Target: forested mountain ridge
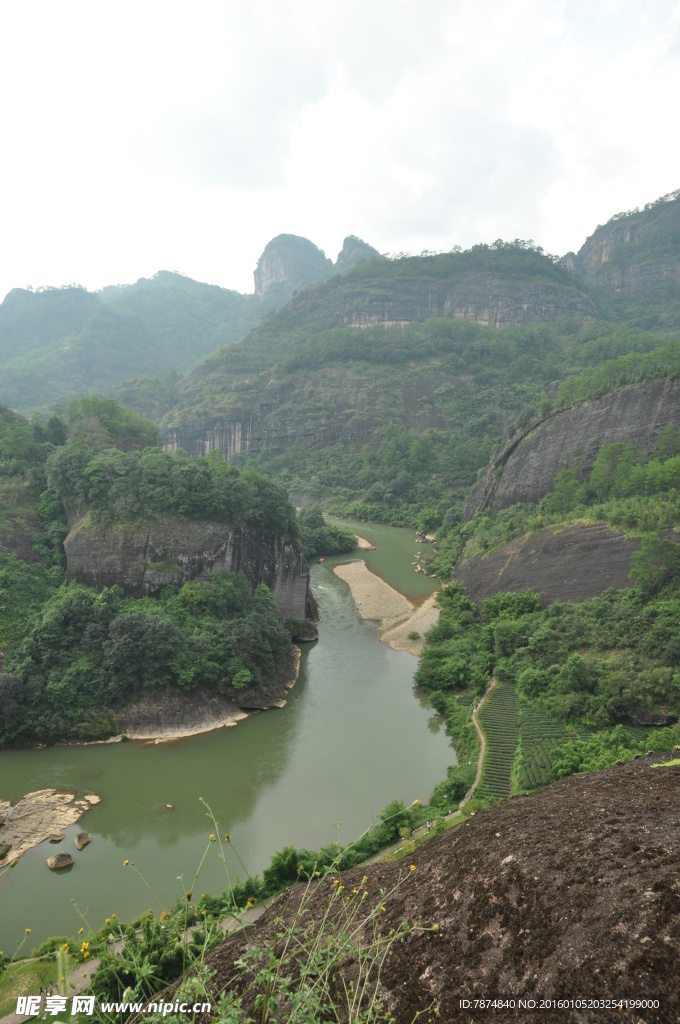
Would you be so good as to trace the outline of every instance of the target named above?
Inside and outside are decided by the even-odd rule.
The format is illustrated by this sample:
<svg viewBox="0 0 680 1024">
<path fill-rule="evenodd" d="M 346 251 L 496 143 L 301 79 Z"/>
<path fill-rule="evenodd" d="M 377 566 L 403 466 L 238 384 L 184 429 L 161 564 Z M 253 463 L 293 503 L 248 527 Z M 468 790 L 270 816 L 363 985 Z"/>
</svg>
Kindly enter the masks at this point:
<svg viewBox="0 0 680 1024">
<path fill-rule="evenodd" d="M 680 190 L 647 204 L 644 208 L 618 214 L 594 231 L 577 253 L 567 253 L 562 262 L 598 291 L 595 300 L 603 315 L 609 317 L 623 317 L 648 328 L 680 328 Z"/>
<path fill-rule="evenodd" d="M 357 261 L 378 256 L 377 251 L 354 236 L 347 237 L 335 265 L 312 243 L 292 235 L 283 235 L 269 241 L 255 271 L 255 294 L 246 294 L 198 282 L 176 272 L 163 271 L 130 285 L 109 286 L 94 294 L 79 286 L 33 290 L 15 288 L 0 305 L 0 358 L 3 362 L 0 401 L 24 412 L 66 401 L 69 397 L 95 391 L 109 394 L 130 376 L 147 375 L 157 378 L 151 390 L 171 390 L 172 376 L 183 373 L 217 348 L 240 340 L 267 313 L 283 305 L 297 289 L 353 266 Z M 141 381 L 131 386 L 137 400 L 149 391 L 149 382 Z M 156 396 L 146 411 L 162 414 Z M 263 285 L 265 273 L 276 278 Z"/>
</svg>

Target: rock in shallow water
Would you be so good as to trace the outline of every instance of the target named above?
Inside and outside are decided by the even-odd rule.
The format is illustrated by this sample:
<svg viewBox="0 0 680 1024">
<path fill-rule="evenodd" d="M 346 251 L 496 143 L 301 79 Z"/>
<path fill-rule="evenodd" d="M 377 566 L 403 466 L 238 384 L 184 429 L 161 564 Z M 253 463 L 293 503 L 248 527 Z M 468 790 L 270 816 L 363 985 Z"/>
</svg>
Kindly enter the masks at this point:
<svg viewBox="0 0 680 1024">
<path fill-rule="evenodd" d="M 91 841 L 91 837 L 88 833 L 83 831 L 79 833 L 75 836 L 74 841 L 76 847 L 79 851 L 85 848 Z"/>
<path fill-rule="evenodd" d="M 74 864 L 74 860 L 70 854 L 63 852 L 57 854 L 48 858 L 46 862 L 49 868 L 54 871 L 70 867 Z"/>
</svg>

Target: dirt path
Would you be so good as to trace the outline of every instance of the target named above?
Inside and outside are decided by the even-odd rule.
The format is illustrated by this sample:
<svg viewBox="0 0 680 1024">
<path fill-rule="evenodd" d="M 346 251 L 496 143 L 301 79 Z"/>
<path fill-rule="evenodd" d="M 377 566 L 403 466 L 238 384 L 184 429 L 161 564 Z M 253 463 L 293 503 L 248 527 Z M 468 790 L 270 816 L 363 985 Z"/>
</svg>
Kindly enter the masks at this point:
<svg viewBox="0 0 680 1024">
<path fill-rule="evenodd" d="M 472 718 L 480 743 L 480 751 L 477 764 L 476 776 L 472 785 L 458 806 L 458 812 L 460 812 L 465 804 L 471 799 L 481 779 L 484 759 L 486 751 L 486 739 L 477 719 L 477 714 L 489 696 L 492 690 L 497 684 L 496 679 L 494 675 L 489 686 L 480 700 L 473 710 L 472 714 Z"/>
<path fill-rule="evenodd" d="M 491 683 L 478 703 L 473 709 L 472 718 L 480 743 L 480 751 L 478 759 L 476 775 L 473 784 L 459 804 L 457 809 L 444 816 L 444 820 L 449 820 L 462 812 L 464 806 L 472 797 L 481 779 L 486 748 L 486 742 L 484 734 L 477 720 L 477 714 L 497 683 L 496 678 L 492 677 Z M 388 854 L 401 851 L 401 842 L 397 842 L 374 855 L 364 863 L 369 864 L 378 863 Z M 427 826 L 422 826 L 413 832 L 413 838 L 425 835 L 429 830 Z"/>
</svg>

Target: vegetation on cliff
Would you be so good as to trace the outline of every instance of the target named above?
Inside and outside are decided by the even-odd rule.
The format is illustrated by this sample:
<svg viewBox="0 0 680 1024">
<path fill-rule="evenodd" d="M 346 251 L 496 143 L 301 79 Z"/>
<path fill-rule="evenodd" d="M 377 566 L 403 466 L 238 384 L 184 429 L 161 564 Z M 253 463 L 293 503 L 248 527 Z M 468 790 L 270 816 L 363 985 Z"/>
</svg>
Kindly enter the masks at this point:
<svg viewBox="0 0 680 1024">
<path fill-rule="evenodd" d="M 251 596 L 245 576 L 216 574 L 208 581 L 167 588 L 159 598 L 128 599 L 117 586 L 99 593 L 82 585 L 66 585 L 63 549 L 67 513 L 86 512 L 106 524 L 118 525 L 161 516 L 214 518 L 232 525 L 294 537 L 298 531 L 295 512 L 281 488 L 251 471 L 242 473 L 217 456 L 198 461 L 154 447 L 156 426 L 112 400 L 92 397 L 72 401 L 65 420 L 53 416 L 45 425 L 31 424 L 9 410 L 0 410 L 0 583 L 4 592 L 0 615 L 0 647 L 4 656 L 0 682 L 0 745 L 52 742 L 65 736 L 93 740 L 116 732 L 115 709 L 148 691 L 164 687 L 213 688 L 232 694 L 264 688 L 287 668 L 292 642 L 265 586 Z"/>
<path fill-rule="evenodd" d="M 118 586 L 99 593 L 82 585 L 62 585 L 32 617 L 27 632 L 8 657 L 0 680 L 0 745 L 46 743 L 68 737 L 91 741 L 117 733 L 115 709 L 148 691 L 177 686 L 190 691 L 202 686 L 231 694 L 264 687 L 287 668 L 292 644 L 266 586 L 251 595 L 243 575 L 218 573 L 205 582 L 190 582 L 179 588 L 166 588 L 159 599 L 129 599 Z"/>
<path fill-rule="evenodd" d="M 351 531 L 325 523 L 321 506 L 311 506 L 298 511 L 299 541 L 306 559 L 319 555 L 342 553 L 352 551 L 357 545 L 356 537 Z"/>
</svg>

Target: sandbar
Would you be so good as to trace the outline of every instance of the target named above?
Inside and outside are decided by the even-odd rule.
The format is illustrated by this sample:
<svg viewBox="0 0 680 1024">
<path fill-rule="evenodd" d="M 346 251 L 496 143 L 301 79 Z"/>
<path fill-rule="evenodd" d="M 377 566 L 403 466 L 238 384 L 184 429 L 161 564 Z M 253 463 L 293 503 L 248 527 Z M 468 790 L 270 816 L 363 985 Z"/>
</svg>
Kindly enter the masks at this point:
<svg viewBox="0 0 680 1024">
<path fill-rule="evenodd" d="M 431 595 L 421 606 L 416 607 L 401 594 L 368 569 L 364 561 L 360 560 L 334 566 L 333 572 L 348 585 L 360 617 L 378 621 L 380 639 L 396 650 L 406 651 L 418 657 L 424 645 L 424 634 L 439 618 L 439 609 L 435 602 L 435 594 Z M 415 640 L 408 638 L 408 632 L 417 632 L 421 635 Z"/>
</svg>

